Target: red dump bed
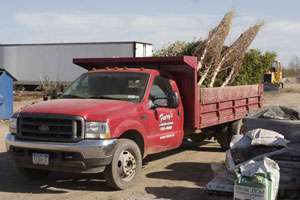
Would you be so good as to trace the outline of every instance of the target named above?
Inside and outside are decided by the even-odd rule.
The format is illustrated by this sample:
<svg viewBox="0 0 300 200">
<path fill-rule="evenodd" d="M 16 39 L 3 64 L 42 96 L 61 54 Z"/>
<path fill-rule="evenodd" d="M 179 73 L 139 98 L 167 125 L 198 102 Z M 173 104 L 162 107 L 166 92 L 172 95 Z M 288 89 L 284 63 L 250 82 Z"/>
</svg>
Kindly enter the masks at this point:
<svg viewBox="0 0 300 200">
<path fill-rule="evenodd" d="M 74 59 L 74 63 L 88 70 L 109 67 L 122 67 L 143 68 L 166 71 L 172 74 L 178 86 L 183 103 L 185 119 L 185 128 L 192 130 L 204 128 L 236 120 L 242 118 L 250 111 L 261 107 L 263 90 L 261 85 L 254 85 L 238 86 L 218 88 L 199 88 L 197 84 L 197 58 L 190 56 L 184 56 L 182 57 L 162 57 L 128 58 L 92 58 Z"/>
<path fill-rule="evenodd" d="M 200 118 L 199 127 L 203 128 L 243 118 L 248 113 L 251 111 L 262 107 L 262 99 L 263 89 L 262 85 L 246 85 L 242 86 L 219 87 L 213 88 L 201 88 L 199 102 L 200 100 L 200 107 L 199 112 Z"/>
</svg>

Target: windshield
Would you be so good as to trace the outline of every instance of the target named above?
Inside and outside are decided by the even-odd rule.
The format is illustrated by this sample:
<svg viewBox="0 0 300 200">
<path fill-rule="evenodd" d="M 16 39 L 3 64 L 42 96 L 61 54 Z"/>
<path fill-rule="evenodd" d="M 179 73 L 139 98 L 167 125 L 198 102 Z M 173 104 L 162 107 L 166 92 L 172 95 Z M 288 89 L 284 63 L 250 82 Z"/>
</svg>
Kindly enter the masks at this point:
<svg viewBox="0 0 300 200">
<path fill-rule="evenodd" d="M 131 101 L 137 102 L 141 101 L 144 96 L 145 91 L 147 84 L 149 75 L 144 73 L 109 72 L 103 72 L 99 73 L 88 73 L 83 75 L 73 82 L 67 90 L 63 93 L 62 98 L 84 98 L 107 99 L 111 99 Z"/>
</svg>

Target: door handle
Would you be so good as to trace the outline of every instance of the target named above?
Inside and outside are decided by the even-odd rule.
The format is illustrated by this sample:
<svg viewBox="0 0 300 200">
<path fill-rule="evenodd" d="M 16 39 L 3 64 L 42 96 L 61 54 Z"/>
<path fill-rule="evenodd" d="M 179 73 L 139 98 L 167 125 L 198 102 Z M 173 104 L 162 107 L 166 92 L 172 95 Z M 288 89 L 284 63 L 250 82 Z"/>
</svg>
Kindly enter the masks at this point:
<svg viewBox="0 0 300 200">
<path fill-rule="evenodd" d="M 140 116 L 140 119 L 143 120 L 147 120 L 147 116 L 148 115 L 144 114 Z"/>
</svg>

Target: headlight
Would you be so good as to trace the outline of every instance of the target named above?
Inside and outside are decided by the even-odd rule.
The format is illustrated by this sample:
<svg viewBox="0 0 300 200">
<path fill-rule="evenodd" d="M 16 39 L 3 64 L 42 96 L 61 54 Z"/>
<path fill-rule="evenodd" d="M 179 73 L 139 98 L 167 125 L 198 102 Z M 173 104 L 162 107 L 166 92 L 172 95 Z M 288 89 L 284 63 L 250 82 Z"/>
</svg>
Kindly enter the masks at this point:
<svg viewBox="0 0 300 200">
<path fill-rule="evenodd" d="M 111 137 L 109 128 L 108 123 L 104 122 L 86 122 L 85 127 L 85 138 L 90 139 L 106 139 Z"/>
<path fill-rule="evenodd" d="M 9 123 L 9 130 L 11 134 L 17 134 L 17 118 L 10 118 Z"/>
</svg>

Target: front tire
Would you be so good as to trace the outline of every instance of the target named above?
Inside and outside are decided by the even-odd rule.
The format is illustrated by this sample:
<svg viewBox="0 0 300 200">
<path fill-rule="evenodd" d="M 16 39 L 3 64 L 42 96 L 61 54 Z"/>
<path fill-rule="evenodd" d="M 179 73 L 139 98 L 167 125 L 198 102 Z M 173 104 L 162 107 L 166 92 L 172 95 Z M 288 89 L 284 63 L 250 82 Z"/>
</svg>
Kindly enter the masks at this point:
<svg viewBox="0 0 300 200">
<path fill-rule="evenodd" d="M 104 176 L 108 185 L 113 188 L 118 190 L 122 190 L 127 188 L 131 186 L 135 183 L 139 176 L 142 168 L 142 157 L 141 152 L 138 146 L 134 141 L 127 139 L 119 139 L 114 151 L 113 158 L 111 164 L 107 166 L 104 172 Z"/>
</svg>

